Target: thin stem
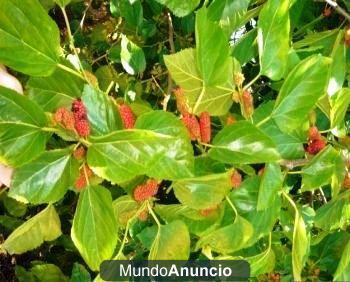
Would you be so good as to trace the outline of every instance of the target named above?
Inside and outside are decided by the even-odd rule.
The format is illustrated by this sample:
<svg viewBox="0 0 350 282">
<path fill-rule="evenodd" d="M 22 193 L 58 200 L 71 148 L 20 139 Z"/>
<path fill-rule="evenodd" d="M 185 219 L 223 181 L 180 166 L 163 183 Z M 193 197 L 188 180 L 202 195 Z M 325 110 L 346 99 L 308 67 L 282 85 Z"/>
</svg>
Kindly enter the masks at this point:
<svg viewBox="0 0 350 282">
<path fill-rule="evenodd" d="M 283 196 L 290 202 L 291 206 L 295 209 L 296 213 L 298 213 L 298 210 L 296 205 L 295 204 L 295 203 L 285 191 L 282 191 Z"/>
<path fill-rule="evenodd" d="M 57 128 L 44 127 L 42 128 L 41 129 L 41 130 L 47 132 L 51 132 L 55 133 L 59 131 L 60 130 L 55 129 Z"/>
<path fill-rule="evenodd" d="M 127 237 L 128 231 L 129 233 L 129 228 L 131 219 L 130 218 L 127 222 L 126 228 L 124 234 L 122 242 L 118 252 L 116 256 L 117 260 L 118 259 L 120 255 L 121 255 L 123 250 L 126 243 Z"/>
<path fill-rule="evenodd" d="M 61 9 L 64 19 L 67 29 L 67 30 L 69 41 L 70 48 L 74 53 L 78 61 L 80 70 L 82 73 L 85 81 L 89 82 L 84 72 L 84 70 L 81 62 L 77 51 L 74 45 L 74 38 L 72 34 L 68 17 L 66 11 L 64 7 L 61 7 Z"/>
<path fill-rule="evenodd" d="M 0 196 L 10 188 L 6 186 L 4 187 L 6 188 L 1 189 L 0 192 Z"/>
<path fill-rule="evenodd" d="M 304 172 L 300 171 L 289 171 L 288 174 L 301 174 Z"/>
<path fill-rule="evenodd" d="M 118 258 L 122 252 L 126 243 L 127 235 L 129 230 L 130 224 L 142 211 L 146 208 L 144 203 L 137 211 L 134 216 L 130 218 L 127 222 L 127 223 L 121 246 L 119 249 L 118 254 L 117 252 L 116 258 Z"/>
<path fill-rule="evenodd" d="M 325 16 L 321 15 L 320 16 L 307 24 L 302 27 L 294 33 L 295 38 L 296 37 L 303 33 L 305 30 L 314 25 L 321 20 L 325 18 L 323 17 Z"/>
<path fill-rule="evenodd" d="M 265 118 L 256 124 L 257 127 L 259 127 L 267 122 L 271 119 L 271 116 L 269 116 Z"/>
<path fill-rule="evenodd" d="M 147 207 L 151 215 L 155 221 L 158 227 L 158 229 L 161 225 L 158 219 L 149 203 L 148 201 L 147 203 Z"/>
<path fill-rule="evenodd" d="M 168 24 L 168 39 L 170 47 L 170 52 L 171 54 L 175 53 L 174 36 L 174 32 L 172 18 L 170 13 L 168 10 L 167 14 Z M 171 96 L 171 92 L 173 87 L 173 81 L 171 76 L 169 72 L 168 74 L 168 83 L 167 92 L 163 101 L 163 110 L 165 111 L 167 110 L 167 106 Z"/>
<path fill-rule="evenodd" d="M 68 67 L 62 64 L 58 64 L 57 66 L 63 70 L 72 74 L 84 80 L 85 80 L 85 77 L 83 76 L 78 72 L 77 72 L 71 68 Z"/>
<path fill-rule="evenodd" d="M 84 165 L 83 167 L 85 179 L 88 187 L 89 186 L 90 186 L 89 178 L 86 171 L 86 166 Z"/>
<path fill-rule="evenodd" d="M 259 79 L 261 75 L 260 76 L 260 71 L 259 74 L 254 78 L 247 84 L 243 87 L 243 91 L 247 90 L 247 89 L 251 86 Z"/>
<path fill-rule="evenodd" d="M 324 193 L 323 189 L 320 187 L 319 190 L 321 197 L 325 205 L 327 202 L 327 200 Z"/>
<path fill-rule="evenodd" d="M 235 218 L 237 218 L 238 214 L 238 211 L 237 210 L 227 195 L 226 197 L 225 197 L 227 201 L 231 207 L 235 214 Z"/>
<path fill-rule="evenodd" d="M 107 96 L 111 90 L 112 89 L 114 85 L 114 81 L 112 81 L 109 85 L 106 91 Z"/>
</svg>

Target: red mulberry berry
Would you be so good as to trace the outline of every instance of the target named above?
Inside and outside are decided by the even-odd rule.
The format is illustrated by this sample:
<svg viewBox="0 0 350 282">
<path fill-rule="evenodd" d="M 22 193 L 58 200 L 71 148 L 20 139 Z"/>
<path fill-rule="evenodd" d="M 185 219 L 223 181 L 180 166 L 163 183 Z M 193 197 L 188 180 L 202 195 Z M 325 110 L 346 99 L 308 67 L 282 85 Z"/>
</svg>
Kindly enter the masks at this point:
<svg viewBox="0 0 350 282">
<path fill-rule="evenodd" d="M 245 90 L 242 95 L 242 101 L 245 115 L 248 117 L 252 116 L 252 115 L 254 111 L 254 104 L 253 97 L 249 91 L 247 90 Z"/>
<path fill-rule="evenodd" d="M 134 190 L 133 194 L 136 201 L 141 202 L 147 200 L 152 197 L 156 195 L 158 191 L 158 182 L 155 180 L 151 179 L 144 184 L 138 185 Z"/>
<path fill-rule="evenodd" d="M 232 173 L 231 178 L 231 183 L 232 187 L 236 189 L 237 188 L 241 185 L 242 179 L 242 178 L 241 174 L 237 171 L 236 170 Z"/>
<path fill-rule="evenodd" d="M 84 158 L 86 154 L 86 151 L 84 147 L 81 146 L 79 147 L 75 150 L 74 149 L 73 155 L 75 159 L 80 160 Z"/>
<path fill-rule="evenodd" d="M 192 141 L 199 140 L 201 139 L 201 135 L 200 126 L 198 121 L 195 115 L 188 114 L 184 114 L 182 118 L 182 120 L 183 124 L 187 127 L 190 137 Z"/>
<path fill-rule="evenodd" d="M 318 140 L 322 139 L 322 137 L 320 133 L 319 132 L 318 128 L 315 126 L 313 126 L 309 128 L 308 135 L 309 140 Z"/>
<path fill-rule="evenodd" d="M 210 143 L 211 137 L 211 121 L 210 116 L 208 112 L 204 112 L 202 113 L 201 113 L 199 121 L 200 126 L 201 140 L 204 143 Z"/>
<path fill-rule="evenodd" d="M 75 120 L 80 120 L 85 119 L 86 121 L 87 117 L 87 112 L 85 106 L 81 100 L 79 98 L 72 103 L 72 111 L 74 115 Z"/>
<path fill-rule="evenodd" d="M 322 150 L 326 146 L 326 142 L 324 140 L 320 139 L 315 139 L 317 140 L 311 140 L 308 145 L 306 149 L 307 152 L 312 155 L 315 155 Z"/>
<path fill-rule="evenodd" d="M 83 119 L 81 120 L 76 120 L 75 124 L 75 128 L 79 136 L 86 138 L 90 133 L 90 126 L 88 121 Z"/>
<path fill-rule="evenodd" d="M 135 118 L 134 114 L 132 110 L 128 105 L 124 104 L 123 104 L 119 106 L 119 112 L 125 129 L 130 129 L 134 128 L 135 122 Z"/>
<path fill-rule="evenodd" d="M 79 175 L 75 182 L 75 185 L 76 189 L 80 191 L 81 190 L 85 188 L 87 184 L 87 179 L 91 178 L 93 176 L 93 172 L 92 171 L 89 167 L 90 166 L 84 165 L 79 171 Z"/>
<path fill-rule="evenodd" d="M 188 107 L 184 91 L 183 90 L 181 87 L 179 87 L 174 90 L 174 94 L 176 98 L 176 103 L 178 111 L 183 115 L 189 112 Z"/>
<path fill-rule="evenodd" d="M 72 113 L 65 108 L 60 108 L 55 112 L 54 117 L 54 121 L 61 125 L 63 127 L 69 130 L 74 130 L 74 117 Z"/>
</svg>

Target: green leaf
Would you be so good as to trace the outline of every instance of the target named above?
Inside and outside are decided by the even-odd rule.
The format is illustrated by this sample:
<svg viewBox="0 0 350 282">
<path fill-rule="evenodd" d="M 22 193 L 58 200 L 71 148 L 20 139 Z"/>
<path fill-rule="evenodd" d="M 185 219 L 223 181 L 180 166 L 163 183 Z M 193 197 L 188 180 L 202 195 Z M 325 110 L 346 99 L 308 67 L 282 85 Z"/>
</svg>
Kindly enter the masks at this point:
<svg viewBox="0 0 350 282">
<path fill-rule="evenodd" d="M 130 196 L 129 195 L 125 195 L 118 198 L 114 201 L 113 202 L 113 207 L 115 216 L 117 220 L 119 226 L 126 226 L 128 221 L 135 215 L 139 208 L 139 204 Z"/>
<path fill-rule="evenodd" d="M 40 107 L 25 96 L 21 95 L 14 91 L 0 86 L 0 162 L 8 165 L 14 167 L 20 166 L 36 157 L 44 151 L 48 134 L 40 129 L 47 125 L 47 119 L 44 113 Z"/>
<path fill-rule="evenodd" d="M 72 1 L 70 0 L 55 0 L 55 1 L 60 7 L 64 7 L 70 3 Z"/>
<path fill-rule="evenodd" d="M 346 75 L 346 44 L 344 44 L 344 31 L 340 30 L 336 39 L 334 43 L 332 52 L 330 56 L 332 60 L 329 70 L 329 82 L 327 92 L 331 98 L 336 92 L 342 88 Z"/>
<path fill-rule="evenodd" d="M 155 204 L 155 210 L 162 218 L 166 222 L 171 222 L 177 220 L 183 221 L 186 225 L 190 233 L 197 236 L 201 236 L 209 230 L 215 230 L 221 218 L 221 211 L 220 207 L 213 211 L 206 217 L 201 214 L 200 211 L 193 209 L 181 204 L 171 204 L 163 205 Z"/>
<path fill-rule="evenodd" d="M 61 150 L 54 150 L 45 152 L 33 161 L 15 170 L 12 181 L 9 196 L 14 198 L 23 202 L 28 202 L 33 204 L 52 203 L 56 202 L 64 196 L 69 187 L 73 185 L 74 181 L 78 175 L 79 166 L 77 161 L 71 156 L 71 151 L 66 149 Z"/>
<path fill-rule="evenodd" d="M 249 246 L 253 244 L 257 241 L 264 236 L 269 234 L 272 230 L 276 222 L 280 215 L 281 207 L 281 202 L 279 197 L 275 197 L 269 204 L 269 208 L 261 211 L 257 211 L 257 206 L 259 194 L 259 189 L 261 181 L 259 176 L 253 176 L 245 179 L 238 189 L 234 189 L 229 195 L 230 199 L 236 208 L 239 214 L 251 223 L 254 228 L 254 234 L 249 242 Z M 233 215 L 234 215 L 232 210 L 230 206 L 226 205 L 225 217 L 223 222 L 230 222 Z"/>
<path fill-rule="evenodd" d="M 304 156 L 305 152 L 303 146 L 303 140 L 296 136 L 290 135 L 281 131 L 277 125 L 274 120 L 270 119 L 267 122 L 263 123 L 258 127 L 273 140 L 277 147 L 277 150 L 280 154 L 283 159 L 291 160 L 301 158 Z M 266 103 L 259 106 L 254 113 L 253 118 L 255 124 L 260 124 L 258 123 L 268 117 L 271 113 L 273 109 L 275 101 L 271 100 Z"/>
<path fill-rule="evenodd" d="M 348 224 L 349 219 L 350 221 L 350 207 L 349 203 L 350 195 L 349 191 L 340 194 L 338 197 L 334 198 L 329 202 L 321 207 L 316 211 L 316 215 L 314 219 L 315 226 L 322 229 L 326 231 L 330 231 L 335 230 L 341 228 L 345 228 Z"/>
<path fill-rule="evenodd" d="M 330 119 L 332 131 L 332 133 L 338 137 L 345 137 L 346 135 L 345 125 L 344 122 L 348 107 L 350 103 L 350 89 L 348 88 L 342 88 L 332 96 L 330 98 Z"/>
<path fill-rule="evenodd" d="M 46 77 L 31 77 L 28 81 L 27 85 L 28 93 L 29 97 L 37 103 L 42 107 L 44 111 L 50 112 L 54 111 L 60 107 L 70 107 L 74 99 L 79 98 L 82 92 L 84 83 L 83 80 L 75 76 L 70 73 L 60 69 L 56 69 L 50 76 Z"/>
<path fill-rule="evenodd" d="M 278 196 L 278 191 L 282 188 L 283 182 L 283 177 L 280 166 L 275 163 L 268 163 L 265 167 L 262 178 L 260 184 L 257 205 L 257 211 L 264 210 L 271 207 L 271 204 L 275 202 L 275 197 Z"/>
<path fill-rule="evenodd" d="M 3 200 L 3 204 L 8 213 L 13 216 L 17 217 L 21 217 L 25 215 L 27 211 L 27 205 L 14 199 L 9 197 L 9 193 L 8 193 Z"/>
<path fill-rule="evenodd" d="M 52 205 L 49 205 L 48 207 L 33 217 L 28 220 L 13 231 L 10 235 L 5 241 L 2 246 L 9 254 L 20 254 L 34 249 L 38 247 L 45 241 L 51 241 L 57 239 L 61 234 L 61 226 L 59 217 Z"/>
<path fill-rule="evenodd" d="M 40 264 L 33 266 L 30 271 L 35 277 L 39 282 L 43 282 L 47 281 L 54 282 L 67 282 L 69 281 L 67 277 L 63 274 L 59 267 L 53 264 Z"/>
<path fill-rule="evenodd" d="M 121 60 L 123 67 L 125 71 L 132 75 L 143 72 L 145 70 L 146 66 L 146 62 L 143 50 L 131 41 L 124 35 L 122 35 L 121 48 Z"/>
<path fill-rule="evenodd" d="M 292 254 L 293 276 L 295 281 L 301 281 L 301 274 L 308 255 L 309 249 L 309 236 L 306 231 L 306 227 L 303 219 L 299 212 L 296 212 L 294 226 L 293 237 Z"/>
<path fill-rule="evenodd" d="M 273 271 L 275 267 L 275 263 L 276 259 L 274 251 L 270 248 L 264 252 L 260 254 L 254 256 L 243 258 L 249 262 L 251 271 L 250 276 L 252 277 L 256 277 L 262 274 L 267 273 Z"/>
<path fill-rule="evenodd" d="M 246 15 L 247 9 L 249 5 L 250 0 L 214 0 L 209 7 L 208 12 L 208 18 L 214 21 L 218 21 L 220 25 L 225 32 L 227 36 L 230 36 L 236 29 L 240 27 L 245 24 L 241 24 L 242 18 Z"/>
<path fill-rule="evenodd" d="M 248 121 L 239 121 L 232 125 L 224 127 L 215 137 L 212 143 L 213 145 L 209 152 L 209 156 L 215 160 L 219 160 L 225 163 L 232 163 L 243 164 L 258 163 L 273 162 L 279 160 L 280 158 L 273 141 L 259 129 Z"/>
<path fill-rule="evenodd" d="M 186 260 L 189 258 L 190 250 L 190 238 L 187 227 L 183 222 L 179 221 L 174 221 L 168 224 L 159 226 L 158 232 L 156 237 L 152 245 L 149 255 L 148 260 Z"/>
<path fill-rule="evenodd" d="M 117 113 L 117 109 L 116 107 L 106 93 L 96 89 L 89 85 L 85 85 L 84 90 L 82 96 L 82 100 L 87 110 L 88 119 L 91 126 L 93 136 L 94 135 L 102 135 L 107 134 L 122 128 L 121 119 Z"/>
<path fill-rule="evenodd" d="M 344 251 L 340 260 L 336 271 L 334 275 L 333 281 L 349 281 L 350 279 L 350 240 L 345 247 Z"/>
<path fill-rule="evenodd" d="M 73 265 L 72 274 L 70 280 L 70 282 L 89 282 L 91 281 L 91 277 L 89 272 L 88 272 L 84 266 L 78 263 L 74 263 Z"/>
<path fill-rule="evenodd" d="M 189 141 L 188 134 L 181 122 L 172 114 L 162 111 L 154 111 L 144 114 L 139 117 L 135 126 L 137 129 L 117 131 L 111 134 L 101 137 L 94 137 L 89 139 L 92 143 L 89 148 L 87 156 L 89 165 L 94 171 L 98 175 L 113 182 L 119 183 L 127 181 L 138 175 L 147 175 L 159 179 L 167 179 L 171 180 L 188 177 L 192 177 L 193 165 L 194 164 L 192 147 Z"/>
<path fill-rule="evenodd" d="M 307 58 L 300 62 L 290 73 L 283 84 L 276 101 L 274 109 L 272 113 L 272 117 L 280 129 L 284 132 L 290 132 L 300 127 L 300 124 L 307 119 L 308 114 L 315 106 L 319 98 L 324 95 L 328 82 L 328 69 L 331 59 L 316 55 Z"/>
<path fill-rule="evenodd" d="M 226 67 L 215 71 L 222 74 L 226 79 L 225 83 L 211 86 L 205 86 L 205 83 L 196 65 L 196 49 L 185 49 L 175 54 L 164 56 L 164 61 L 174 81 L 184 90 L 190 110 L 194 113 L 199 115 L 202 112 L 207 111 L 212 115 L 223 115 L 227 113 L 232 104 L 232 93 L 234 92 L 233 75 L 233 67 L 231 62 L 231 66 L 226 73 L 223 73 Z"/>
<path fill-rule="evenodd" d="M 181 0 L 155 0 L 158 2 L 168 7 L 172 12 L 172 13 L 178 17 L 183 17 L 189 14 L 199 5 L 200 1 L 201 0 L 189 0 L 185 1 Z"/>
<path fill-rule="evenodd" d="M 37 0 L 8 0 L 1 3 L 0 16 L 0 62 L 16 70 L 32 76 L 48 76 L 54 71 L 57 65 L 58 59 L 61 53 L 60 46 L 60 37 L 58 28 L 54 21 L 49 17 L 44 9 Z"/>
<path fill-rule="evenodd" d="M 254 58 L 257 57 L 258 53 L 257 40 L 257 31 L 256 27 L 245 34 L 233 45 L 232 50 L 232 56 L 235 58 L 243 65 L 245 64 Z"/>
<path fill-rule="evenodd" d="M 310 234 L 307 232 L 305 223 L 302 216 L 299 211 L 294 201 L 284 192 L 284 196 L 286 197 L 290 204 L 293 208 L 295 212 L 294 221 L 294 225 L 292 241 L 292 259 L 293 277 L 295 281 L 301 281 L 301 274 L 305 264 L 307 258 L 309 254 L 310 244 Z"/>
<path fill-rule="evenodd" d="M 232 68 L 232 59 L 229 55 L 229 45 L 226 37 L 219 25 L 211 21 L 207 17 L 207 9 L 203 8 L 197 12 L 196 17 L 196 64 L 203 81 L 203 86 L 205 87 L 219 85 L 223 85 L 233 79 L 228 76 Z"/>
<path fill-rule="evenodd" d="M 335 150 L 332 146 L 328 146 L 313 158 L 310 163 L 303 167 L 302 172 L 302 191 L 312 191 L 324 185 L 328 184 L 332 184 L 332 192 L 333 196 L 337 195 L 341 187 L 344 177 L 345 165 L 340 153 Z"/>
<path fill-rule="evenodd" d="M 125 18 L 127 24 L 134 27 L 138 27 L 142 24 L 143 18 L 143 8 L 141 2 L 142 1 L 136 0 L 111 0 L 110 3 L 110 8 L 111 12 L 114 17 L 118 17 L 120 16 L 124 18 Z"/>
<path fill-rule="evenodd" d="M 260 66 L 261 68 L 260 73 L 267 76 L 273 80 L 278 80 L 282 78 L 286 68 L 289 49 L 289 35 L 290 29 L 289 12 L 290 0 L 269 0 L 264 6 L 260 13 L 258 23 L 258 40 L 260 60 Z"/>
<path fill-rule="evenodd" d="M 89 186 L 80 193 L 77 208 L 74 216 L 71 235 L 73 241 L 87 265 L 94 271 L 98 270 L 101 262 L 112 257 L 115 248 L 118 240 L 118 230 L 112 206 L 112 200 L 110 192 L 105 188 L 101 186 Z"/>
<path fill-rule="evenodd" d="M 172 188 L 174 189 L 175 195 L 180 202 L 185 205 L 191 208 L 199 210 L 202 209 L 212 208 L 216 206 L 221 203 L 224 198 L 229 192 L 233 188 L 230 180 L 230 173 L 214 174 L 209 175 L 205 176 L 183 179 L 173 182 Z"/>
<path fill-rule="evenodd" d="M 238 215 L 235 219 L 233 223 L 204 235 L 198 242 L 196 248 L 202 248 L 208 246 L 210 247 L 212 251 L 218 252 L 222 254 L 227 254 L 232 253 L 241 249 L 245 247 L 250 240 L 254 233 L 254 229 L 250 222 Z"/>
</svg>

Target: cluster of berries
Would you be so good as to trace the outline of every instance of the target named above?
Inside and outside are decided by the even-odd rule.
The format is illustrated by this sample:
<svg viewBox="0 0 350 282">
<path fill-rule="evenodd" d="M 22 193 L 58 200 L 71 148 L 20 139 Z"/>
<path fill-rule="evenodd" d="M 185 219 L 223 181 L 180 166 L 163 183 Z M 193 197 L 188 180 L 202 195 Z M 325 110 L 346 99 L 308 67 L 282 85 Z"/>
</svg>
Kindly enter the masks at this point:
<svg viewBox="0 0 350 282">
<path fill-rule="evenodd" d="M 147 200 L 156 195 L 158 191 L 159 185 L 157 180 L 153 179 L 149 179 L 146 183 L 139 185 L 134 189 L 133 193 L 134 199 L 138 202 L 142 202 Z"/>
<path fill-rule="evenodd" d="M 75 124 L 75 128 L 79 136 L 83 137 L 87 137 L 90 133 L 90 128 L 89 123 L 87 117 L 87 112 L 85 107 L 82 101 L 78 99 L 73 102 L 72 107 L 72 111 L 74 116 Z"/>
<path fill-rule="evenodd" d="M 177 109 L 181 113 L 182 117 L 182 122 L 186 127 L 192 141 L 196 141 L 197 140 L 203 143 L 210 143 L 211 137 L 211 122 L 210 113 L 206 112 L 201 113 L 198 121 L 197 117 L 193 114 L 189 113 L 189 109 L 184 92 L 182 88 L 179 87 L 174 90 L 174 94 L 176 98 Z"/>
<path fill-rule="evenodd" d="M 308 143 L 306 147 L 306 151 L 310 154 L 312 155 L 316 155 L 319 152 L 326 146 L 326 142 L 318 130 L 319 129 L 315 126 L 313 126 L 309 128 L 308 137 Z"/>
<path fill-rule="evenodd" d="M 125 129 L 130 129 L 134 128 L 135 122 L 135 118 L 134 114 L 132 110 L 128 105 L 124 104 L 120 105 L 119 106 L 119 112 L 123 125 Z"/>
<path fill-rule="evenodd" d="M 85 107 L 83 103 L 79 98 L 72 103 L 72 107 L 71 112 L 65 108 L 60 108 L 55 112 L 54 117 L 54 121 L 59 124 L 63 127 L 68 130 L 74 131 L 75 130 L 79 136 L 86 138 L 90 133 L 90 126 L 87 117 L 87 112 Z"/>
<path fill-rule="evenodd" d="M 200 114 L 199 121 L 196 116 L 192 114 L 188 113 L 185 113 L 182 118 L 182 122 L 186 127 L 189 133 L 190 137 L 192 141 L 198 140 L 202 142 L 203 143 L 210 143 L 211 137 L 211 120 L 210 116 L 208 112 L 204 112 Z"/>
<path fill-rule="evenodd" d="M 79 173 L 79 175 L 75 182 L 75 185 L 76 189 L 80 191 L 86 187 L 88 183 L 88 179 L 92 177 L 94 175 L 93 172 L 88 165 L 84 165 L 84 166 L 80 168 Z"/>
</svg>

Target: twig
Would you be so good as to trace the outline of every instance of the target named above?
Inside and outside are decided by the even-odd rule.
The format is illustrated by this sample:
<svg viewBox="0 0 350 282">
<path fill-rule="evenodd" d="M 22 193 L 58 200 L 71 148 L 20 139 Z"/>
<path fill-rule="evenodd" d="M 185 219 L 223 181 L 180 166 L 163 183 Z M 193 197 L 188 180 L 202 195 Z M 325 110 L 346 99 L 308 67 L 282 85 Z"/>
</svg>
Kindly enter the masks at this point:
<svg viewBox="0 0 350 282">
<path fill-rule="evenodd" d="M 327 200 L 323 191 L 321 187 L 319 188 L 319 192 L 324 203 L 325 205 L 327 202 Z"/>
<path fill-rule="evenodd" d="M 350 22 L 350 16 L 343 8 L 339 6 L 337 2 L 332 0 L 315 0 L 313 1 L 320 2 L 324 2 L 328 4 L 338 13 L 343 16 Z"/>
<path fill-rule="evenodd" d="M 175 53 L 174 36 L 174 32 L 172 20 L 170 12 L 168 10 L 167 14 L 168 24 L 168 39 L 170 47 L 170 52 L 171 54 Z M 165 111 L 167 110 L 167 106 L 171 96 L 171 92 L 173 87 L 173 82 L 170 73 L 168 73 L 168 86 L 166 95 L 163 101 L 163 110 Z"/>
<path fill-rule="evenodd" d="M 285 167 L 290 170 L 296 167 L 302 166 L 308 163 L 310 161 L 306 159 L 298 159 L 296 160 L 284 160 L 280 161 L 280 165 Z"/>
<path fill-rule="evenodd" d="M 78 53 L 74 45 L 74 39 L 71 30 L 69 21 L 65 8 L 61 7 L 61 9 L 65 22 L 67 29 L 68 36 L 69 40 L 69 44 L 70 48 L 74 53 L 76 57 L 78 60 L 80 70 L 83 75 L 84 79 L 88 82 L 89 82 L 84 71 L 82 64 L 79 58 Z"/>
</svg>

